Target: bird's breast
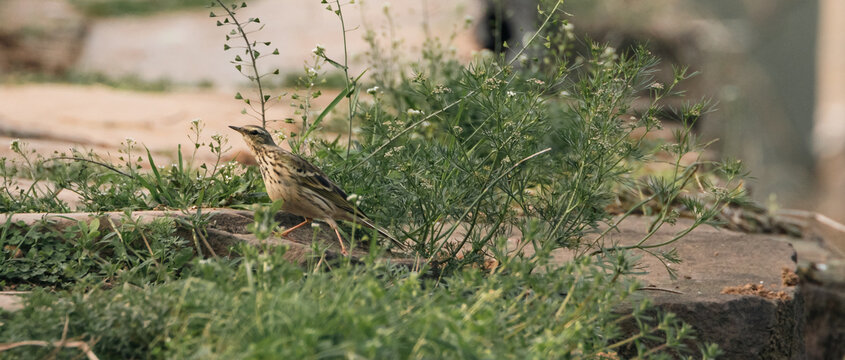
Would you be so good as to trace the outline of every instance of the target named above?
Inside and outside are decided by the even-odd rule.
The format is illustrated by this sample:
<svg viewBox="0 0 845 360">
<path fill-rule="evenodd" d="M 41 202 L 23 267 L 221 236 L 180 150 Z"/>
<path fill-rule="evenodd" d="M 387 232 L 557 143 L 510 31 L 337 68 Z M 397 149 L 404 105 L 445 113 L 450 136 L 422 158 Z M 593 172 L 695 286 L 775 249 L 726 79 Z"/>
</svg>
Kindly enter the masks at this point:
<svg viewBox="0 0 845 360">
<path fill-rule="evenodd" d="M 296 195 L 294 185 L 292 179 L 287 176 L 274 173 L 271 171 L 269 172 L 263 172 L 263 178 L 266 189 L 270 198 L 274 201 L 280 199 L 289 200 Z"/>
</svg>

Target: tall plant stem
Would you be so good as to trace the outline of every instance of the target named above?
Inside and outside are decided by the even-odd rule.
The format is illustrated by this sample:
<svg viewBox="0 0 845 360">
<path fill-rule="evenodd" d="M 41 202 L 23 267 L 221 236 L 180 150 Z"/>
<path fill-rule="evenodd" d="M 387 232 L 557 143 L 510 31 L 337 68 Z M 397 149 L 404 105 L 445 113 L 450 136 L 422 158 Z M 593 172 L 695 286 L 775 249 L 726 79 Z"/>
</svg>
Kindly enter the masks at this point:
<svg viewBox="0 0 845 360">
<path fill-rule="evenodd" d="M 351 141 L 353 126 L 354 107 L 352 94 L 354 90 L 350 88 L 350 81 L 348 63 L 348 49 L 345 23 L 344 20 L 341 6 L 338 0 L 336 0 L 337 10 L 337 14 L 341 23 L 344 52 L 344 61 L 343 66 L 345 85 L 348 92 L 346 96 L 347 97 L 349 122 L 346 155 L 347 160 L 351 149 Z"/>
<path fill-rule="evenodd" d="M 228 8 L 221 0 L 215 0 L 227 13 L 240 33 L 246 45 L 247 52 L 249 56 L 259 94 L 259 98 L 261 106 L 260 110 L 261 122 L 262 127 L 266 129 L 266 115 L 265 117 L 267 99 L 265 99 L 261 82 L 261 76 L 257 68 L 257 57 L 243 27 L 237 19 L 233 11 Z"/>
</svg>

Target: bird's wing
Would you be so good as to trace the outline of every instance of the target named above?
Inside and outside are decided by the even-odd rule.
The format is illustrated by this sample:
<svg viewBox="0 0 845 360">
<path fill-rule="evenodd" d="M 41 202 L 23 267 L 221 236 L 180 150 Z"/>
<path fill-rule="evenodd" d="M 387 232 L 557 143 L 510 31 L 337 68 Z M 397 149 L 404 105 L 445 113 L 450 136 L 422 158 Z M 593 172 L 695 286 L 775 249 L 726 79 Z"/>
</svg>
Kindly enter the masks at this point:
<svg viewBox="0 0 845 360">
<path fill-rule="evenodd" d="M 315 192 L 326 199 L 331 202 L 340 209 L 355 215 L 359 217 L 368 218 L 362 211 L 358 209 L 347 200 L 348 196 L 341 188 L 332 182 L 324 172 L 306 160 L 294 154 L 291 154 L 292 158 L 293 172 L 303 180 L 301 185 Z"/>
<path fill-rule="evenodd" d="M 352 204 L 347 200 L 348 196 L 342 189 L 331 181 L 325 173 L 311 163 L 295 154 L 289 153 L 292 168 L 291 171 L 302 180 L 301 185 L 315 192 L 334 204 L 339 208 L 358 217 L 362 224 L 377 230 L 381 234 L 396 243 L 400 249 L 407 250 L 406 245 L 393 236 L 385 229 L 374 224 L 366 214 Z"/>
</svg>

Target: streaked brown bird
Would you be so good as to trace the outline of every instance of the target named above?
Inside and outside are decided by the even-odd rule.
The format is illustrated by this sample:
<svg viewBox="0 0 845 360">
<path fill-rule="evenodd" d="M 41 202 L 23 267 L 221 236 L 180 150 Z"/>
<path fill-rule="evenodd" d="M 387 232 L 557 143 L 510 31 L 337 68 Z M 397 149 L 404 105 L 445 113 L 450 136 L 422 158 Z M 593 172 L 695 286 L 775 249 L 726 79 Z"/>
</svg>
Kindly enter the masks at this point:
<svg viewBox="0 0 845 360">
<path fill-rule="evenodd" d="M 336 219 L 362 224 L 377 231 L 403 249 L 403 244 L 381 227 L 377 226 L 360 210 L 349 201 L 346 193 L 335 184 L 318 168 L 301 157 L 276 145 L 269 132 L 260 126 L 249 125 L 243 127 L 229 126 L 234 130 L 240 133 L 254 155 L 258 163 L 268 195 L 273 200 L 283 199 L 282 211 L 304 217 L 305 221 L 283 232 L 281 236 L 285 236 L 294 230 L 309 223 L 314 219 L 322 220 L 335 231 L 343 254 L 349 255 L 337 227 Z"/>
</svg>

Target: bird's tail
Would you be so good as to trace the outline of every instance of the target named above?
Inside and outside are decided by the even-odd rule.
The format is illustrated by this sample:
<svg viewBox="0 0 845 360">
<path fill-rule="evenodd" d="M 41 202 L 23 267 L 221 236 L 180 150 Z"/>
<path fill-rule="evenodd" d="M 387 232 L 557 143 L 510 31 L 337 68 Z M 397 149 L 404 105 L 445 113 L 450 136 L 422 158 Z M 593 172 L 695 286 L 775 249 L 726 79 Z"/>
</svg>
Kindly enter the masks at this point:
<svg viewBox="0 0 845 360">
<path fill-rule="evenodd" d="M 398 248 L 403 251 L 408 250 L 408 246 L 399 240 L 391 234 L 385 229 L 375 224 L 367 218 L 363 218 L 359 217 L 357 220 L 364 225 L 372 229 L 375 229 L 378 233 L 387 238 L 391 240 L 394 245 Z"/>
</svg>

